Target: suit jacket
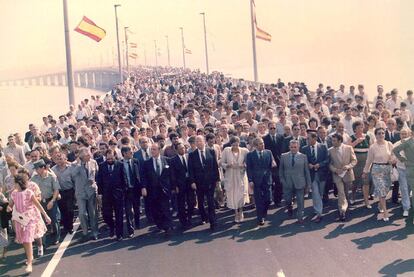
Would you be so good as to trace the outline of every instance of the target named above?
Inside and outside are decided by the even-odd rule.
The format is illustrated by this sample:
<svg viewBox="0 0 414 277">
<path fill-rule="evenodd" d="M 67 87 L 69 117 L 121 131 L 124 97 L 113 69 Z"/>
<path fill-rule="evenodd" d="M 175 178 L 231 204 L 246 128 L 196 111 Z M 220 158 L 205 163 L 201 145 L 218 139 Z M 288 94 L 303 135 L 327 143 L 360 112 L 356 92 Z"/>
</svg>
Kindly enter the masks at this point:
<svg viewBox="0 0 414 277">
<path fill-rule="evenodd" d="M 414 175 L 414 138 L 412 137 L 397 146 L 393 149 L 394 155 L 401 161 L 405 163 L 407 170 L 408 175 L 407 179 L 413 179 Z M 401 156 L 401 151 L 404 151 L 404 156 L 406 157 Z"/>
<path fill-rule="evenodd" d="M 148 195 L 151 197 L 157 196 L 159 192 L 160 193 L 169 196 L 171 192 L 172 185 L 171 184 L 171 169 L 168 161 L 166 157 L 161 156 L 161 175 L 159 176 L 156 172 L 154 168 L 154 162 L 152 157 L 144 162 L 142 170 L 142 187 L 147 189 Z"/>
<path fill-rule="evenodd" d="M 253 182 L 255 186 L 264 185 L 271 185 L 273 181 L 272 176 L 272 166 L 273 158 L 272 154 L 270 150 L 263 150 L 263 155 L 262 159 L 259 159 L 258 151 L 254 151 L 247 153 L 246 160 L 246 169 L 248 180 L 249 182 Z"/>
<path fill-rule="evenodd" d="M 142 165 L 143 165 L 145 160 L 143 154 L 143 150 L 141 149 L 137 151 L 133 154 L 133 158 L 138 160 L 141 166 Z M 151 157 L 146 158 L 148 159 Z M 149 153 L 149 148 L 148 151 Z"/>
<path fill-rule="evenodd" d="M 193 152 L 189 153 L 188 159 L 190 182 L 195 183 L 199 186 L 203 187 L 204 189 L 208 189 L 215 188 L 215 184 L 220 180 L 219 175 L 218 165 L 216 155 L 214 150 L 205 147 L 205 158 L 206 160 L 205 165 L 202 165 L 200 158 L 200 150 L 198 149 L 194 150 Z"/>
<path fill-rule="evenodd" d="M 336 184 L 341 178 L 345 182 L 351 182 L 355 180 L 354 172 L 353 171 L 353 167 L 357 164 L 357 160 L 352 146 L 348 145 L 342 144 L 343 150 L 342 156 L 339 155 L 338 148 L 333 147 L 329 149 L 330 158 L 330 162 L 329 167 L 332 172 L 333 180 Z M 348 169 L 344 177 L 342 178 L 335 173 L 335 169 L 341 169 L 344 167 L 348 168 Z"/>
<path fill-rule="evenodd" d="M 310 145 L 308 145 L 302 148 L 301 152 L 307 156 L 308 162 L 310 164 L 319 164 L 320 166 L 319 170 L 309 169 L 310 172 L 312 183 L 316 175 L 318 175 L 319 180 L 324 181 L 326 180 L 329 173 L 330 173 L 329 168 L 329 154 L 328 149 L 324 144 L 318 143 L 316 145 L 316 154 L 317 156 L 315 161 L 312 161 L 311 149 Z"/>
<path fill-rule="evenodd" d="M 318 143 L 319 143 L 323 144 L 327 146 L 327 150 L 328 149 L 332 147 L 332 138 L 331 136 L 327 136 L 324 141 L 323 143 L 322 140 L 319 136 L 318 139 Z"/>
<path fill-rule="evenodd" d="M 188 173 L 188 157 L 186 154 L 187 158 L 187 170 L 184 166 L 181 159 L 181 156 L 177 155 L 175 157 L 170 160 L 171 173 L 172 183 L 173 187 L 177 188 L 178 187 L 180 191 L 187 189 L 190 184 L 190 179 Z"/>
<path fill-rule="evenodd" d="M 131 185 L 134 187 L 132 188 L 141 189 L 142 169 L 142 164 L 140 164 L 139 160 L 132 158 L 132 167 L 131 165 L 132 172 L 132 176 L 130 176 L 131 180 Z M 121 164 L 122 163 L 125 176 L 127 184 L 128 184 L 127 175 L 127 170 L 126 170 L 124 162 L 126 160 L 121 160 Z"/>
<path fill-rule="evenodd" d="M 75 194 L 77 198 L 84 199 L 88 199 L 97 193 L 97 189 L 96 178 L 98 171 L 98 166 L 95 160 L 92 159 L 83 166 L 80 161 L 76 162 L 72 165 L 74 167 L 73 170 L 75 186 Z M 86 166 L 87 172 L 85 169 Z"/>
<path fill-rule="evenodd" d="M 291 136 L 287 136 L 289 137 L 285 137 L 283 141 L 282 152 L 283 153 L 289 152 L 290 151 L 289 147 L 290 141 L 294 138 Z M 299 149 L 300 149 L 307 145 L 307 141 L 305 137 L 300 136 L 298 137 L 299 145 Z"/>
<path fill-rule="evenodd" d="M 279 173 L 280 179 L 284 187 L 299 189 L 303 189 L 307 186 L 311 185 L 311 179 L 309 169 L 307 156 L 299 152 L 295 154 L 295 162 L 292 167 L 292 156 L 291 152 L 286 153 L 282 154 L 279 169 Z"/>
<path fill-rule="evenodd" d="M 282 152 L 282 149 L 284 141 L 284 137 L 281 135 L 276 135 L 276 142 L 271 138 L 270 134 L 267 134 L 267 135 L 263 137 L 263 140 L 265 145 L 265 149 L 267 149 L 271 151 L 274 159 L 279 166 L 280 160 L 280 156 Z"/>
<path fill-rule="evenodd" d="M 96 180 L 98 187 L 98 194 L 107 194 L 105 195 L 111 194 L 116 190 L 126 191 L 127 186 L 126 176 L 124 172 L 123 163 L 116 161 L 113 164 L 113 169 L 112 173 L 109 169 L 110 166 L 107 161 L 105 161 L 99 165 L 99 169 Z"/>
<path fill-rule="evenodd" d="M 392 144 L 396 143 L 396 142 L 401 140 L 400 133 L 399 131 L 394 131 L 394 134 L 392 140 L 391 137 L 391 132 L 387 130 L 385 132 L 385 139 L 386 141 L 390 141 Z"/>
</svg>

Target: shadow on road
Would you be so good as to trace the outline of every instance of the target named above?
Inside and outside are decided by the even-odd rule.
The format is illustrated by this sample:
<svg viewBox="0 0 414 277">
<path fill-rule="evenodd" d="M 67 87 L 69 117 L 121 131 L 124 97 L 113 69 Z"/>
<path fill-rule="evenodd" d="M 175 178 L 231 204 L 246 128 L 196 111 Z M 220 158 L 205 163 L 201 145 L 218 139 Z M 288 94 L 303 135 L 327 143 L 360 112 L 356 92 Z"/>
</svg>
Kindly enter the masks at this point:
<svg viewBox="0 0 414 277">
<path fill-rule="evenodd" d="M 392 277 L 406 273 L 410 273 L 411 272 L 410 276 L 414 275 L 414 259 L 402 260 L 403 259 L 398 259 L 393 262 L 385 266 L 379 270 L 379 273 L 384 275 L 382 276 Z"/>
</svg>

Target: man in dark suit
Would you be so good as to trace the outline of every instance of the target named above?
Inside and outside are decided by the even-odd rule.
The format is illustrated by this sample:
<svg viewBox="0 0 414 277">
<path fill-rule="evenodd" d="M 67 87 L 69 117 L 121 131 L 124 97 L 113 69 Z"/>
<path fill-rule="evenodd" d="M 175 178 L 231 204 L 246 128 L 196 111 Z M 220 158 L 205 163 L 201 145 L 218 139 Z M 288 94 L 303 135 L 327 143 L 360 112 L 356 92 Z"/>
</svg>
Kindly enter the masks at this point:
<svg viewBox="0 0 414 277">
<path fill-rule="evenodd" d="M 324 194 L 326 181 L 329 174 L 329 155 L 327 147 L 323 144 L 317 142 L 318 137 L 316 132 L 308 132 L 308 145 L 303 148 L 301 152 L 307 156 L 310 172 L 311 179 L 313 208 L 314 208 L 316 215 L 315 222 L 319 223 L 322 219 L 323 205 L 322 199 Z"/>
<path fill-rule="evenodd" d="M 273 158 L 278 166 L 280 161 L 280 157 L 282 149 L 283 141 L 284 140 L 283 135 L 277 135 L 276 130 L 276 124 L 273 122 L 269 122 L 268 126 L 269 132 L 266 136 L 263 137 L 264 144 L 266 149 L 271 151 Z M 280 182 L 279 175 L 278 171 L 276 167 L 272 168 L 273 192 L 273 200 L 276 207 L 281 207 L 281 202 L 283 195 L 283 190 L 282 186 Z"/>
<path fill-rule="evenodd" d="M 122 163 L 115 160 L 115 153 L 110 149 L 105 152 L 106 161 L 100 164 L 98 173 L 96 179 L 98 187 L 98 194 L 102 195 L 102 208 L 103 218 L 110 230 L 110 237 L 114 237 L 114 229 L 116 233 L 117 240 L 122 240 L 123 236 L 123 225 L 124 203 L 124 198 L 126 187 L 126 182 Z M 115 212 L 115 223 L 113 217 L 113 212 Z"/>
<path fill-rule="evenodd" d="M 385 133 L 385 141 L 389 141 L 393 144 L 397 143 L 396 142 L 401 140 L 400 132 L 398 131 L 397 130 L 397 124 L 395 118 L 391 118 L 387 120 L 387 127 Z M 392 197 L 392 201 L 394 204 L 398 204 L 399 188 L 399 183 L 400 182 L 397 181 L 393 182 Z"/>
<path fill-rule="evenodd" d="M 264 221 L 267 215 L 268 208 L 270 204 L 271 200 L 271 187 L 273 182 L 272 177 L 272 167 L 276 166 L 270 150 L 264 150 L 264 144 L 263 139 L 259 138 L 256 138 L 253 143 L 256 151 L 248 152 L 246 159 L 246 169 L 250 188 L 253 187 L 257 216 L 259 226 L 264 225 Z"/>
<path fill-rule="evenodd" d="M 289 215 L 293 214 L 292 207 L 293 193 L 296 197 L 297 207 L 297 215 L 298 223 L 303 224 L 304 196 L 304 191 L 306 187 L 310 186 L 311 181 L 307 157 L 303 154 L 299 152 L 299 142 L 296 140 L 291 140 L 289 144 L 290 144 L 290 152 L 282 154 L 279 167 L 279 173 L 281 181 L 283 185 L 284 195 Z"/>
<path fill-rule="evenodd" d="M 194 208 L 195 204 L 195 191 L 191 187 L 191 181 L 189 176 L 188 165 L 188 156 L 185 147 L 182 143 L 176 144 L 177 154 L 170 162 L 171 171 L 172 175 L 172 182 L 173 188 L 175 188 L 177 192 L 178 216 L 180 222 L 183 228 L 191 226 L 191 221 Z"/>
<path fill-rule="evenodd" d="M 173 228 L 170 209 L 170 199 L 172 187 L 171 182 L 171 170 L 168 162 L 166 158 L 160 155 L 160 148 L 158 144 L 152 144 L 150 149 L 152 157 L 144 162 L 142 170 L 142 195 L 148 199 L 148 207 L 154 221 L 158 228 L 165 231 L 167 236 Z"/>
<path fill-rule="evenodd" d="M 127 231 L 129 237 L 133 237 L 134 229 L 139 229 L 140 224 L 140 210 L 141 188 L 141 174 L 140 169 L 141 167 L 138 160 L 134 159 L 131 147 L 127 146 L 121 147 L 121 153 L 123 157 L 122 163 L 127 184 L 127 187 L 125 197 L 125 210 L 127 225 Z"/>
<path fill-rule="evenodd" d="M 150 154 L 149 145 L 149 139 L 146 137 L 141 137 L 139 140 L 140 149 L 134 153 L 133 158 L 137 160 L 138 160 L 139 163 L 141 167 L 142 167 L 145 161 L 151 158 Z M 150 213 L 150 210 L 148 206 L 148 198 L 144 197 L 144 204 L 146 217 L 148 221 L 148 222 L 152 222 L 152 217 Z"/>
<path fill-rule="evenodd" d="M 295 140 L 299 142 L 299 149 L 300 149 L 305 146 L 306 146 L 307 142 L 305 137 L 300 136 L 300 125 L 296 123 L 292 125 L 292 135 L 285 138 L 284 139 L 283 141 L 282 152 L 283 153 L 289 152 L 290 149 L 289 144 L 291 140 Z"/>
<path fill-rule="evenodd" d="M 138 160 L 141 165 L 143 165 L 145 161 L 151 158 L 149 150 L 149 139 L 146 137 L 141 137 L 139 140 L 140 149 L 134 153 L 133 158 Z"/>
<path fill-rule="evenodd" d="M 205 141 L 202 135 L 197 136 L 195 141 L 197 149 L 190 153 L 188 158 L 189 170 L 189 175 L 192 189 L 196 190 L 198 203 L 198 206 L 203 224 L 207 221 L 207 216 L 204 207 L 205 198 L 207 198 L 208 210 L 208 217 L 210 224 L 210 229 L 214 232 L 216 225 L 216 217 L 215 210 L 214 193 L 217 182 L 219 182 L 219 171 L 215 151 L 205 147 Z"/>
</svg>

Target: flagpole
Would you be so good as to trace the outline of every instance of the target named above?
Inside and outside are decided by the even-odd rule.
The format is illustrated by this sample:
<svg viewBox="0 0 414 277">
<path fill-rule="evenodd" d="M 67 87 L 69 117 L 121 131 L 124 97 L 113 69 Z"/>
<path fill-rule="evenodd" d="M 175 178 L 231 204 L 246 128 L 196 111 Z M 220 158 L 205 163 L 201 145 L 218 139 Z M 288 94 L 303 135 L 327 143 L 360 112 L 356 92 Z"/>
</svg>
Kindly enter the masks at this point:
<svg viewBox="0 0 414 277">
<path fill-rule="evenodd" d="M 158 62 L 157 51 L 157 43 L 155 39 L 154 41 L 155 55 L 155 66 L 158 66 Z"/>
<path fill-rule="evenodd" d="M 168 35 L 164 36 L 166 37 L 167 47 L 168 62 L 168 66 L 170 67 L 171 66 L 170 63 L 170 55 L 169 44 L 169 40 Z"/>
<path fill-rule="evenodd" d="M 203 13 L 199 13 L 203 16 L 204 34 L 205 50 L 206 67 L 206 70 L 208 76 L 209 74 L 209 68 L 208 55 L 207 42 L 206 25 L 205 16 L 205 12 L 201 12 Z"/>
<path fill-rule="evenodd" d="M 74 85 L 73 82 L 72 64 L 71 57 L 70 37 L 68 23 L 68 16 L 67 1 L 63 0 L 63 5 L 64 27 L 65 38 L 66 54 L 66 67 L 67 81 L 68 93 L 69 101 L 69 105 L 75 105 Z"/>
<path fill-rule="evenodd" d="M 125 47 L 126 55 L 126 67 L 128 74 L 129 77 L 129 63 L 128 48 L 129 48 L 128 45 L 128 40 L 127 33 L 128 27 L 124 27 L 125 37 L 125 45 L 126 49 Z"/>
<path fill-rule="evenodd" d="M 121 53 L 119 37 L 118 17 L 117 12 L 117 7 L 118 7 L 122 6 L 119 4 L 115 4 L 114 7 L 115 11 L 116 29 L 117 44 L 118 56 L 118 63 L 120 79 L 120 83 L 124 82 L 123 81 L 123 77 L 121 63 Z"/>
<path fill-rule="evenodd" d="M 254 81 L 257 82 L 258 82 L 258 74 L 257 65 L 256 48 L 255 29 L 254 15 L 254 11 L 253 2 L 255 0 L 250 0 L 251 16 L 251 23 L 252 41 L 253 59 L 254 77 Z"/>
<path fill-rule="evenodd" d="M 185 47 L 184 40 L 183 27 L 180 27 L 181 32 L 182 44 L 182 48 L 183 62 L 183 66 L 184 70 L 186 68 L 185 55 Z"/>
</svg>

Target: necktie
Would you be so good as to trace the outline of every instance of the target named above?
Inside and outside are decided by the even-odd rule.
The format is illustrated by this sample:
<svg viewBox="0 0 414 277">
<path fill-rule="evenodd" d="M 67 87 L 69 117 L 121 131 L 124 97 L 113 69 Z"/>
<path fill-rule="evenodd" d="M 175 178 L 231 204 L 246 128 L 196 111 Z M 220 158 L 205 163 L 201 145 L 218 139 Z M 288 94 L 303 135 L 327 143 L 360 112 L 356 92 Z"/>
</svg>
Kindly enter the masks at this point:
<svg viewBox="0 0 414 277">
<path fill-rule="evenodd" d="M 204 151 L 201 151 L 201 155 L 202 159 L 203 167 L 206 165 L 206 159 L 204 153 Z"/>
<path fill-rule="evenodd" d="M 293 154 L 291 155 L 292 157 L 291 162 L 292 168 L 295 164 L 295 154 L 291 153 Z"/>
<path fill-rule="evenodd" d="M 149 157 L 148 150 L 144 150 L 144 160 L 147 160 Z"/>
<path fill-rule="evenodd" d="M 186 172 L 187 172 L 188 168 L 187 170 L 186 160 L 185 162 L 185 158 L 186 157 L 182 156 L 182 162 Z"/>
<path fill-rule="evenodd" d="M 390 141 L 393 142 L 394 140 L 393 141 L 394 136 L 393 132 L 390 132 Z"/>
<path fill-rule="evenodd" d="M 259 155 L 260 161 L 263 157 L 263 152 L 261 151 L 259 151 Z"/>
<path fill-rule="evenodd" d="M 133 173 L 134 173 L 132 169 L 131 162 L 131 160 L 129 160 L 128 162 L 127 160 L 129 173 L 130 179 L 129 177 L 130 181 L 130 185 L 132 186 L 133 182 Z"/>
<path fill-rule="evenodd" d="M 111 165 L 113 164 L 109 165 L 109 172 L 112 173 L 113 171 L 113 165 Z"/>
<path fill-rule="evenodd" d="M 316 158 L 315 154 L 315 150 L 314 146 L 311 146 L 311 158 L 312 162 L 315 162 Z"/>
<path fill-rule="evenodd" d="M 85 170 L 87 176 L 89 179 L 89 172 L 86 166 L 86 162 L 84 165 L 83 163 L 83 166 Z"/>
<path fill-rule="evenodd" d="M 159 159 L 157 159 L 156 162 L 156 172 L 159 177 L 161 174 L 161 168 L 159 163 Z"/>
<path fill-rule="evenodd" d="M 272 136 L 273 143 L 276 144 L 276 136 Z"/>
</svg>

